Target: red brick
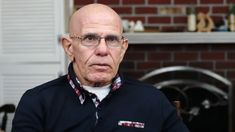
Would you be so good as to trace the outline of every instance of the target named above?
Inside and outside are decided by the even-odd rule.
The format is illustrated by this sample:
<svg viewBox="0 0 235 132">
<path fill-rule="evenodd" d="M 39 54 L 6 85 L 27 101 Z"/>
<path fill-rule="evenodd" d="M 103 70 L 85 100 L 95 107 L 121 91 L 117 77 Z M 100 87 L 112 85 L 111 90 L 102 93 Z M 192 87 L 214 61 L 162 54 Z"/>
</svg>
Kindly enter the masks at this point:
<svg viewBox="0 0 235 132">
<path fill-rule="evenodd" d="M 171 0 L 148 0 L 148 3 L 151 4 L 171 4 Z"/>
<path fill-rule="evenodd" d="M 228 3 L 231 4 L 235 4 L 235 0 L 228 0 L 227 4 Z"/>
<path fill-rule="evenodd" d="M 202 53 L 201 54 L 201 59 L 204 60 L 215 60 L 213 61 L 220 60 L 224 60 L 225 59 L 225 55 L 224 52 L 204 52 Z"/>
<path fill-rule="evenodd" d="M 115 4 L 119 4 L 119 0 L 97 0 L 97 3 L 108 4 L 106 5 Z"/>
<path fill-rule="evenodd" d="M 163 63 L 163 67 L 174 66 L 185 66 L 188 64 L 184 61 L 176 61 L 170 62 L 164 61 Z"/>
<path fill-rule="evenodd" d="M 200 52 L 205 51 L 209 51 L 210 49 L 210 45 L 206 44 L 194 44 L 196 45 L 192 44 L 186 44 L 185 46 L 184 44 L 185 51 L 196 51 Z"/>
<path fill-rule="evenodd" d="M 222 22 L 224 18 L 222 17 L 224 16 L 213 16 L 215 15 L 211 16 L 212 19 L 215 24 L 217 23 L 221 23 L 221 20 Z"/>
<path fill-rule="evenodd" d="M 170 17 L 149 17 L 148 20 L 149 23 L 154 24 L 152 23 L 161 24 L 167 24 L 171 22 L 171 21 Z"/>
<path fill-rule="evenodd" d="M 172 52 L 177 51 L 181 51 L 185 48 L 183 47 L 185 46 L 181 45 L 176 44 L 178 45 L 172 44 L 166 44 L 168 45 L 162 44 L 164 45 L 158 45 L 157 49 L 159 50 L 157 51 L 163 51 Z"/>
<path fill-rule="evenodd" d="M 145 0 L 123 0 L 123 4 L 144 4 L 145 2 Z"/>
<path fill-rule="evenodd" d="M 187 17 L 185 16 L 177 16 L 179 17 L 174 17 L 173 19 L 174 23 L 181 24 L 186 24 L 187 22 Z"/>
<path fill-rule="evenodd" d="M 235 79 L 231 78 L 228 79 L 233 83 L 231 84 L 235 84 Z"/>
<path fill-rule="evenodd" d="M 90 4 L 95 2 L 95 0 L 74 0 L 74 5 L 83 5 Z"/>
<path fill-rule="evenodd" d="M 225 70 L 234 69 L 235 67 L 235 62 L 216 62 L 216 69 L 227 69 Z"/>
<path fill-rule="evenodd" d="M 208 69 L 213 69 L 213 65 L 214 66 L 212 61 L 210 62 L 189 62 L 189 66 L 201 68 Z"/>
<path fill-rule="evenodd" d="M 235 79 L 235 71 L 229 71 L 227 74 L 228 79 L 229 78 L 231 78 Z"/>
<path fill-rule="evenodd" d="M 136 23 L 137 20 L 141 20 L 144 24 L 145 22 L 145 18 L 146 17 L 142 16 L 138 15 L 140 16 L 124 16 L 121 18 L 126 19 L 130 21 L 135 21 Z"/>
<path fill-rule="evenodd" d="M 114 10 L 119 14 L 131 14 L 132 12 L 132 8 L 130 7 L 113 7 Z"/>
<path fill-rule="evenodd" d="M 201 12 L 204 13 L 208 13 L 209 11 L 209 7 L 197 7 L 196 10 L 197 13 Z"/>
<path fill-rule="evenodd" d="M 140 14 L 156 14 L 157 12 L 157 8 L 155 7 L 136 7 L 135 9 L 135 13 Z"/>
<path fill-rule="evenodd" d="M 223 4 L 223 1 L 225 0 L 200 0 L 200 3 L 203 4 Z"/>
<path fill-rule="evenodd" d="M 156 51 L 158 49 L 157 45 L 148 45 L 148 46 L 144 44 L 140 44 L 142 45 L 129 45 L 128 50 L 128 52 L 132 51 L 133 53 L 133 51 L 137 52 L 141 52 L 139 51 L 144 52 Z"/>
<path fill-rule="evenodd" d="M 175 2 L 175 4 L 196 4 L 197 2 L 197 0 L 174 0 Z"/>
<path fill-rule="evenodd" d="M 231 52 L 227 53 L 227 58 L 230 60 L 235 60 L 235 52 Z"/>
<path fill-rule="evenodd" d="M 127 52 L 125 55 L 125 60 L 134 60 L 132 61 L 137 60 L 144 60 L 145 58 L 145 53 L 143 52 Z"/>
<path fill-rule="evenodd" d="M 174 60 L 178 61 L 179 60 L 183 61 L 181 60 L 183 60 L 187 61 L 188 59 L 188 61 L 191 60 L 195 61 L 198 60 L 199 56 L 198 58 L 198 53 L 194 52 L 195 53 L 189 52 L 181 52 L 179 53 L 180 52 L 175 53 L 174 58 Z"/>
<path fill-rule="evenodd" d="M 228 7 L 226 6 L 214 6 L 212 9 L 212 13 L 220 13 L 224 14 L 228 13 Z"/>
<path fill-rule="evenodd" d="M 148 52 L 147 56 L 148 60 L 154 61 L 152 60 L 157 61 L 163 60 L 167 61 L 171 60 L 171 53 L 170 52 L 166 53 L 167 52 L 162 53 L 156 52 Z"/>
<path fill-rule="evenodd" d="M 220 44 L 216 45 L 212 45 L 211 50 L 216 51 L 235 51 L 235 44 Z"/>
<path fill-rule="evenodd" d="M 124 68 L 123 69 L 125 68 L 126 70 L 129 69 L 135 69 L 135 65 L 133 61 L 126 61 L 126 60 L 122 62 L 120 66 L 120 68 Z"/>
<path fill-rule="evenodd" d="M 137 64 L 137 69 L 143 69 L 148 70 L 153 69 L 160 68 L 161 65 L 160 62 L 141 62 Z"/>
</svg>

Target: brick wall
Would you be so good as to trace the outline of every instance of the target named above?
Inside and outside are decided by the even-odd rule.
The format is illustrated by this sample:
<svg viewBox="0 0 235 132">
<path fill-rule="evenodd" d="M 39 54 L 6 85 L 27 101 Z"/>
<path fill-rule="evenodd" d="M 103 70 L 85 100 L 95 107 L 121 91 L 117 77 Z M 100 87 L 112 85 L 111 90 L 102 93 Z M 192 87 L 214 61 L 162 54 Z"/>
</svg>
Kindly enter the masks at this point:
<svg viewBox="0 0 235 132">
<path fill-rule="evenodd" d="M 199 44 L 195 45 L 189 44 L 172 44 L 163 45 L 165 44 L 149 45 L 151 44 L 146 45 L 142 44 L 134 45 L 129 45 L 129 48 L 122 64 L 121 65 L 121 70 L 128 76 L 134 78 L 138 78 L 142 76 L 146 73 L 154 69 L 166 66 L 180 65 L 184 65 L 204 68 L 209 69 L 235 82 L 235 43 L 233 44 Z M 197 12 L 208 12 L 212 16 L 215 21 L 217 21 L 225 19 L 228 11 L 228 5 L 232 3 L 235 4 L 235 0 L 75 0 L 75 4 L 76 10 L 83 5 L 96 2 L 101 3 L 107 4 L 114 8 L 122 17 L 131 20 L 137 20 L 139 19 L 143 21 L 145 26 L 156 27 L 161 30 L 184 30 L 186 27 L 186 12 L 181 14 L 165 15 L 159 14 L 159 10 L 164 7 L 179 7 L 185 9 L 193 4 L 197 7 Z"/>
<path fill-rule="evenodd" d="M 189 44 L 170 44 L 164 45 L 166 44 L 146 45 L 130 45 L 123 62 L 121 66 L 121 69 L 124 74 L 133 78 L 139 78 L 145 74 L 157 68 L 180 65 L 186 66 L 190 66 L 203 68 L 211 70 L 227 78 L 235 83 L 235 43 L 233 44 L 199 44 L 195 45 Z"/>
<path fill-rule="evenodd" d="M 121 15 L 123 19 L 134 20 L 134 21 L 139 20 L 143 22 L 145 26 L 151 28 L 155 28 L 161 31 L 185 31 L 187 23 L 187 8 L 192 6 L 192 5 L 196 7 L 196 12 L 201 12 L 208 13 L 213 19 L 215 23 L 219 23 L 222 20 L 226 19 L 228 10 L 228 4 L 235 4 L 235 0 L 74 0 L 76 9 L 77 9 L 85 4 L 92 3 L 103 3 L 109 5 Z M 177 12 L 164 14 L 163 9 L 178 9 Z"/>
</svg>

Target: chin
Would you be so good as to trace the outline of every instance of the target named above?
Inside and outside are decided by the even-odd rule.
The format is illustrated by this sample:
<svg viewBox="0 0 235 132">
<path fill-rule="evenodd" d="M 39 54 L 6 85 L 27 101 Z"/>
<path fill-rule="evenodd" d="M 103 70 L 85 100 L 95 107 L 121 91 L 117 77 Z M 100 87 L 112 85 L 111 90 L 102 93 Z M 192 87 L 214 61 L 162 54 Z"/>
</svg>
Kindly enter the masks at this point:
<svg viewBox="0 0 235 132">
<path fill-rule="evenodd" d="M 112 75 L 108 74 L 96 74 L 94 75 L 95 74 L 91 75 L 89 80 L 93 81 L 91 82 L 95 82 L 104 83 L 111 82 L 114 77 Z"/>
</svg>

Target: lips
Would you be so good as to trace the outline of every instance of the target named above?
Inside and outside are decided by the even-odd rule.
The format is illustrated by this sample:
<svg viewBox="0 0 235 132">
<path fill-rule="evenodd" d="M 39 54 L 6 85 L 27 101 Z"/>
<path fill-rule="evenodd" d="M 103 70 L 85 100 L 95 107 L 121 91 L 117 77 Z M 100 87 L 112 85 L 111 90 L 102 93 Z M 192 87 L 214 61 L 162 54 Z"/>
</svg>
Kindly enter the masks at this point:
<svg viewBox="0 0 235 132">
<path fill-rule="evenodd" d="M 90 66 L 98 70 L 106 70 L 110 68 L 111 66 L 108 64 L 102 64 L 104 63 L 100 64 L 102 63 L 96 63 L 98 64 L 93 64 Z"/>
</svg>

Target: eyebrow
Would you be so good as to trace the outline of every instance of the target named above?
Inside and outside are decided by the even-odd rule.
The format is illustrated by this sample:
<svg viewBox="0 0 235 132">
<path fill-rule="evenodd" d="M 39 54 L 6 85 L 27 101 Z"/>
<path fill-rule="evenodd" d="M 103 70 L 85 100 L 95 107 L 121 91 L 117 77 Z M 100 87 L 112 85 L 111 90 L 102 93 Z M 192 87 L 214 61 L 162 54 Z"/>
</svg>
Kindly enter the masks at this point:
<svg viewBox="0 0 235 132">
<path fill-rule="evenodd" d="M 101 36 L 96 33 L 87 33 L 81 36 L 84 36 L 82 37 L 87 36 Z M 118 37 L 120 35 L 112 34 L 108 34 L 103 37 Z"/>
<path fill-rule="evenodd" d="M 81 36 L 100 36 L 98 34 L 94 33 L 87 33 L 83 35 Z"/>
</svg>

